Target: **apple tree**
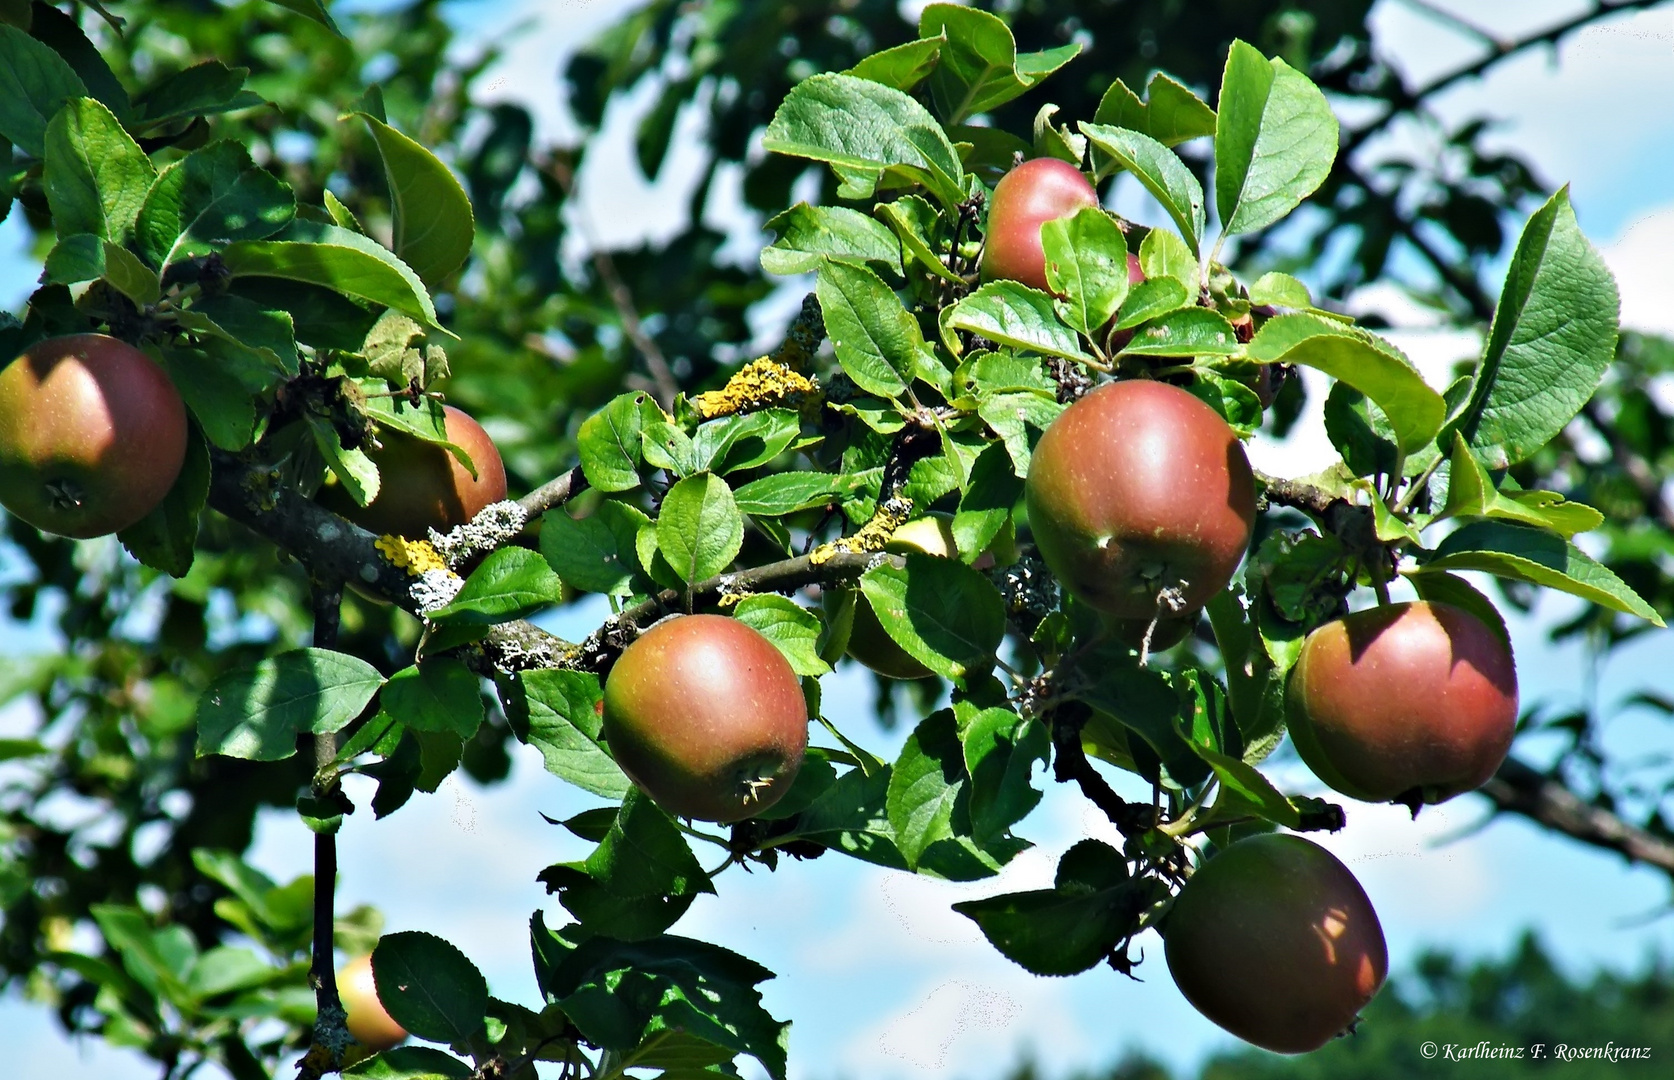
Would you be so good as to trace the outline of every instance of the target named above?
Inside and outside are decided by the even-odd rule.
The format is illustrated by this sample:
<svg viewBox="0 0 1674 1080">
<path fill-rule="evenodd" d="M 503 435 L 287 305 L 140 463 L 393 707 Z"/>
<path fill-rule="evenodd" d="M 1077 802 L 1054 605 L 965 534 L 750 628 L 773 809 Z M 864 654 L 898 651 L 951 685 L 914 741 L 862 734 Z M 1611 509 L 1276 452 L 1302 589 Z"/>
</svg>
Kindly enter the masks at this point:
<svg viewBox="0 0 1674 1080">
<path fill-rule="evenodd" d="M 1040 975 L 1135 969 L 1134 937 L 1158 929 L 1181 989 L 1213 1019 L 1256 1044 L 1305 1052 L 1351 1026 L 1388 966 L 1377 917 L 1347 870 L 1299 833 L 1343 828 L 1353 807 L 1280 791 L 1260 768 L 1289 731 L 1321 780 L 1346 797 L 1420 806 L 1506 779 L 1518 698 L 1504 618 L 1464 571 L 1583 598 L 1599 633 L 1624 637 L 1665 610 L 1574 542 L 1606 515 L 1528 480 L 1573 438 L 1617 356 L 1617 287 L 1559 189 L 1523 222 L 1478 361 L 1449 386 L 1431 386 L 1396 347 L 1283 270 L 1241 274 L 1308 200 L 1341 196 L 1343 130 L 1306 66 L 1237 38 L 1215 49 L 1213 68 L 1075 88 L 1081 39 L 1029 51 L 997 15 L 940 3 L 842 63 L 810 64 L 761 108 L 766 190 L 779 193 L 761 269 L 812 287 L 771 353 L 726 358 L 692 340 L 746 340 L 745 310 L 771 290 L 754 272 L 711 267 L 717 238 L 695 238 L 646 318 L 629 283 L 658 265 L 593 253 L 589 285 L 566 281 L 557 211 L 573 192 L 577 154 L 534 151 L 526 113 L 504 107 L 462 134 L 470 71 L 442 70 L 435 3 L 341 26 L 323 4 L 281 2 L 199 16 L 189 5 L 0 4 L 0 121 L 7 201 L 44 239 L 40 288 L 0 328 L 0 483 L 9 537 L 35 569 L 13 612 L 62 595 L 64 624 L 101 647 L 18 667 L 47 716 L 39 736 L 0 743 L 21 773 L 0 841 L 6 971 L 31 978 L 70 1026 L 143 1051 L 176 1077 L 211 1061 L 235 1077 L 270 1076 L 300 1055 L 302 1076 L 508 1076 L 735 1075 L 739 1057 L 785 1075 L 788 1023 L 760 1005 L 765 967 L 673 929 L 733 865 L 794 874 L 797 860 L 831 856 L 963 882 L 989 878 L 1021 852 L 1043 783 L 1073 784 L 1123 838 L 1066 851 L 1051 887 L 958 904 L 1000 953 Z M 600 802 L 560 825 L 595 846 L 586 860 L 530 869 L 558 900 L 527 927 L 540 1000 L 501 1001 L 461 950 L 430 932 L 382 935 L 375 911 L 338 911 L 336 833 L 348 813 L 388 816 L 456 771 L 503 777 L 509 738 L 537 748 L 552 775 Z M 822 709 L 821 677 L 858 659 L 926 703 L 899 755 L 880 759 Z M 1300 480 L 1253 471 L 1243 441 L 1295 420 L 1300 367 L 1323 374 L 1334 457 Z M 277 884 L 240 859 L 261 805 L 291 805 L 314 839 L 314 874 Z M 125 842 L 98 847 L 42 824 L 57 789 L 120 805 Z M 581 642 L 562 641 L 530 620 L 584 592 L 609 597 L 612 614 Z M 636 64 L 671 45 L 669 5 L 652 4 L 612 32 Z M 1165 225 L 1147 228 L 1104 210 L 1097 193 L 1121 173 L 1144 188 Z M 641 131 L 641 158 L 655 168 L 688 85 L 672 86 Z M 609 69 L 594 51 L 572 67 L 608 90 L 577 105 L 584 118 L 646 69 Z M 1320 976 L 1250 993 L 1275 941 Z M 67 527 L 103 482 L 122 505 L 99 529 Z M 167 822 L 165 852 L 142 865 L 133 831 Z M 200 62 L 158 64 L 163 39 L 194 42 Z M 1405 682 L 1435 689 L 1422 710 L 1381 689 Z M 803 175 L 818 175 L 820 199 L 783 205 Z M 377 780 L 369 806 L 344 794 L 348 774 Z M 1476 311 L 1475 285 L 1452 271 L 1455 300 Z M 1149 799 L 1120 795 L 1112 771 L 1132 774 Z M 1274 1018 L 1289 1003 L 1315 1010 L 1309 1025 Z M 366 51 L 388 82 L 357 85 Z M 99 949 L 72 949 L 76 929 L 97 929 Z M 1223 941 L 1233 919 L 1268 931 Z M 531 164 L 537 195 L 511 206 Z M 338 951 L 356 958 L 340 993 Z"/>
</svg>

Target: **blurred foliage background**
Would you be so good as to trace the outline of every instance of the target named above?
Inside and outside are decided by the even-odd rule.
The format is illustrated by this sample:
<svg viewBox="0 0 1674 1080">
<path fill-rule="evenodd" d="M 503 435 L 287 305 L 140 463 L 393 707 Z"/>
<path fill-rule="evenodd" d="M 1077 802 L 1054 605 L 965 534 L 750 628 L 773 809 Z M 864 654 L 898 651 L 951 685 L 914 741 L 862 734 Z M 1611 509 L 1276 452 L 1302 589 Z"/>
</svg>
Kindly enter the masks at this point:
<svg viewBox="0 0 1674 1080">
<path fill-rule="evenodd" d="M 464 178 L 478 222 L 475 252 L 454 292 L 438 295 L 438 310 L 455 334 L 448 397 L 484 420 L 504 452 L 515 495 L 567 468 L 580 419 L 624 387 L 713 386 L 780 328 L 754 329 L 765 313 L 795 308 L 758 268 L 717 258 L 728 237 L 704 217 L 719 174 L 740 168 L 745 206 L 763 221 L 800 197 L 834 198 L 826 172 L 752 149 L 778 102 L 796 81 L 914 37 L 893 0 L 657 0 L 631 11 L 554 75 L 582 136 L 568 145 L 537 145 L 532 115 L 518 104 L 477 104 L 477 88 L 497 53 L 460 47 L 439 0 L 402 0 L 338 17 L 345 39 L 293 10 L 311 6 L 258 0 L 117 0 L 33 6 L 33 34 L 85 34 L 132 91 L 205 58 L 249 68 L 248 87 L 272 102 L 169 135 L 183 149 L 214 137 L 239 139 L 311 202 L 329 188 L 376 232 L 390 220 L 381 162 L 363 127 L 338 119 L 376 85 L 393 124 L 439 152 Z M 33 736 L 1 742 L 0 811 L 0 990 L 23 986 L 73 1031 L 113 1032 L 113 1010 L 67 951 L 97 904 L 138 906 L 207 949 L 229 937 L 232 890 L 193 850 L 245 851 L 261 807 L 290 805 L 306 776 L 305 755 L 279 766 L 192 756 L 191 715 L 198 691 L 218 674 L 307 639 L 305 582 L 265 541 L 209 513 L 192 574 L 174 583 L 138 566 L 111 540 L 77 545 L 0 521 L 0 595 L 8 614 L 50 646 L 0 660 L 0 698 L 39 717 Z M 1005 0 L 981 4 L 1009 19 L 1022 50 L 1082 41 L 1086 51 L 1062 74 L 990 120 L 1025 133 L 1046 100 L 1068 118 L 1089 117 L 1115 76 L 1139 87 L 1158 68 L 1203 91 L 1215 85 L 1229 42 L 1241 37 L 1303 69 L 1353 111 L 1334 173 L 1306 213 L 1282 234 L 1246 239 L 1231 255 L 1242 271 L 1299 270 L 1329 299 L 1391 275 L 1451 321 L 1468 326 L 1487 319 L 1516 222 L 1546 196 L 1552 181 L 1489 140 L 1486 116 L 1449 127 L 1429 107 L 1437 92 L 1613 13 L 1653 6 L 1655 0 L 1598 3 L 1547 33 L 1485 47 L 1482 61 L 1426 85 L 1409 85 L 1373 48 L 1366 0 Z M 1660 482 L 1674 464 L 1674 423 L 1652 386 L 1674 368 L 1674 343 L 1628 334 L 1605 388 L 1568 436 L 1519 469 L 1515 479 L 1593 504 L 1609 514 L 1598 555 L 1667 617 L 1674 617 L 1674 514 Z M 1395 1033 L 1445 1014 L 1471 1030 L 1583 1029 L 1603 1009 L 1639 1010 L 1669 1046 L 1668 973 L 1570 985 L 1532 944 L 1504 964 L 1467 970 L 1441 958 L 1374 1008 Z M 676 131 L 698 130 L 699 171 L 682 230 L 656 246 L 596 251 L 567 209 L 576 176 L 613 103 L 633 97 L 650 105 L 632 116 L 638 165 L 651 178 L 667 167 Z M 1599 715 L 1532 711 L 1527 726 L 1562 733 L 1564 752 L 1506 783 L 1502 809 L 1540 785 L 1563 784 L 1586 808 L 1658 842 L 1674 842 L 1664 814 L 1670 782 L 1665 763 L 1612 761 L 1598 749 Z M 397 668 L 419 629 L 405 614 L 350 600 L 340 647 Z M 1386 1075 L 1383 1034 L 1283 1072 L 1254 1058 L 1217 1060 L 1207 1076 Z M 210 1020 L 186 1015 L 128 1039 L 172 1069 L 219 1038 Z M 481 782 L 506 776 L 508 726 L 499 718 L 465 749 L 464 766 Z M 1583 638 L 1600 656 L 1641 630 L 1592 608 L 1554 633 Z M 0 212 L 43 224 L 44 198 L 8 165 L 0 178 Z M 1305 403 L 1293 379 L 1277 417 L 1280 433 Z M 1639 704 L 1674 719 L 1674 701 L 1648 694 Z M 27 5 L 7 0 L 0 17 L 14 22 Z M 1397 125 L 1420 137 L 1382 140 Z"/>
</svg>

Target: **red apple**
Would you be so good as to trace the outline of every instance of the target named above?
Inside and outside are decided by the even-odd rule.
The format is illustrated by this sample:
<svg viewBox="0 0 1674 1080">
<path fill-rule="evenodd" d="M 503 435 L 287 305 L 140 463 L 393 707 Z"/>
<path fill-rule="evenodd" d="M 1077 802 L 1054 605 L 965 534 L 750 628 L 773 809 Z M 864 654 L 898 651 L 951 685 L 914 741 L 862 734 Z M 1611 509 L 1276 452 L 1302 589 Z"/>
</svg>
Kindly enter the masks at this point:
<svg viewBox="0 0 1674 1080">
<path fill-rule="evenodd" d="M 1514 661 L 1507 645 L 1476 616 L 1450 604 L 1422 601 L 1387 605 L 1358 612 L 1318 628 L 1305 641 L 1287 684 L 1288 728 L 1302 758 L 1322 781 L 1343 794 L 1360 800 L 1438 803 L 1478 787 L 1493 775 L 1509 751 L 1519 708 Z"/>
<path fill-rule="evenodd" d="M 188 434 L 187 412 L 181 398 L 162 368 L 133 345 L 102 334 L 87 333 L 49 339 L 33 345 L 0 371 L 0 504 L 18 518 L 45 531 L 80 539 L 115 533 L 139 521 L 159 505 L 175 483 L 184 461 Z"/>
<path fill-rule="evenodd" d="M 1040 233 L 1043 223 L 1072 215 L 1082 208 L 1100 205 L 1095 188 L 1075 166 L 1055 158 L 1035 158 L 1018 165 L 998 181 L 991 198 L 980 273 L 984 281 L 1002 279 L 1015 281 L 1047 292 L 1044 250 Z"/>
<path fill-rule="evenodd" d="M 1051 424 L 1036 446 L 1025 489 L 1030 526 L 1041 554 L 1062 585 L 1076 598 L 1118 619 L 1148 621 L 1156 614 L 1182 616 L 1196 611 L 1229 582 L 1249 543 L 1255 516 L 1255 480 L 1243 448 L 1233 430 L 1211 408 L 1182 388 L 1149 380 L 1129 380 L 1103 385 L 1070 407 Z"/>
<path fill-rule="evenodd" d="M 1279 1053 L 1295 1054 L 1314 1050 L 1346 1030 L 1380 988 L 1387 974 L 1387 948 L 1377 915 L 1360 884 L 1341 862 L 1319 845 L 1295 835 L 1269 834 L 1243 839 L 1215 855 L 1191 877 L 1178 895 L 1163 925 L 1167 965 L 1182 994 L 1205 1016 L 1240 1039 Z"/>
</svg>

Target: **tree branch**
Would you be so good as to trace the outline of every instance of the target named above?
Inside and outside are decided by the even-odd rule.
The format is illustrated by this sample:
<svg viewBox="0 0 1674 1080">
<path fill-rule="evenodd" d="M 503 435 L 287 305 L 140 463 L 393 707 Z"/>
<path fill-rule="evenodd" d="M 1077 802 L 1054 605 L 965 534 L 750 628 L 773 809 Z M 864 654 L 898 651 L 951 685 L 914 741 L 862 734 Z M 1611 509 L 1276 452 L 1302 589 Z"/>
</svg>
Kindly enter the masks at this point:
<svg viewBox="0 0 1674 1080">
<path fill-rule="evenodd" d="M 312 1044 L 299 1069 L 300 1080 L 314 1080 L 324 1071 L 336 1071 L 351 1040 L 345 1025 L 346 1016 L 336 983 L 334 961 L 335 888 L 337 873 L 337 854 L 334 829 L 316 829 L 314 839 L 314 884 L 312 950 L 310 978 L 316 996 L 317 1012 Z M 313 581 L 311 595 L 314 620 L 313 646 L 335 650 L 339 633 L 342 593 L 341 580 Z M 336 734 L 328 732 L 313 735 L 316 776 L 312 792 L 316 798 L 329 798 L 339 785 L 330 768 L 337 754 Z"/>
<path fill-rule="evenodd" d="M 1674 843 L 1631 824 L 1609 811 L 1586 803 L 1560 781 L 1542 773 L 1514 758 L 1508 758 L 1479 792 L 1494 804 L 1497 811 L 1523 815 L 1544 827 L 1589 845 L 1620 853 L 1630 861 L 1648 864 L 1674 876 Z"/>
<path fill-rule="evenodd" d="M 1060 783 L 1075 781 L 1085 797 L 1101 810 L 1123 836 L 1129 837 L 1142 833 L 1158 824 L 1158 816 L 1155 806 L 1130 803 L 1120 797 L 1087 758 L 1082 745 L 1081 731 L 1091 716 L 1091 708 L 1081 701 L 1069 701 L 1054 707 L 1046 717 L 1051 731 L 1054 749 L 1053 759 L 1054 779 Z"/>
<path fill-rule="evenodd" d="M 587 489 L 588 482 L 579 464 L 566 473 L 544 484 L 517 501 L 518 505 L 524 510 L 531 522 L 539 518 L 545 511 L 564 504 Z"/>
</svg>

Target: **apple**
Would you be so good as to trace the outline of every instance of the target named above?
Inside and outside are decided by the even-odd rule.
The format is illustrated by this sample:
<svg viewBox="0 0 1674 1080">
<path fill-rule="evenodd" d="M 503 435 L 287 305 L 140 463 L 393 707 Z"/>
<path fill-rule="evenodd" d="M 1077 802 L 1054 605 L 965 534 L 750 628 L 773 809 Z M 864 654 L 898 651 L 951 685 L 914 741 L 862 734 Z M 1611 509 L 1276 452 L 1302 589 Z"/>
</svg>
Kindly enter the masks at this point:
<svg viewBox="0 0 1674 1080">
<path fill-rule="evenodd" d="M 781 652 L 756 630 L 734 618 L 708 614 L 673 617 L 654 626 L 627 647 L 609 672 L 603 693 L 603 734 L 620 767 L 662 808 L 677 816 L 719 822 L 735 822 L 769 808 L 789 789 L 802 762 L 807 743 L 808 712 L 799 679 Z"/>
<path fill-rule="evenodd" d="M 1163 925 L 1167 966 L 1182 994 L 1206 1017 L 1237 1037 L 1274 1052 L 1293 1054 L 1315 1050 L 1348 1028 L 1382 985 L 1388 971 L 1387 948 L 1378 917 L 1362 887 L 1346 867 L 1324 848 L 1297 835 L 1269 834 L 1242 839 L 1209 859 L 1182 887 Z"/>
<path fill-rule="evenodd" d="M 1045 222 L 1072 215 L 1084 207 L 1096 207 L 1100 203 L 1094 187 L 1075 166 L 1055 158 L 1036 158 L 1019 164 L 999 180 L 989 201 L 989 212 L 981 263 L 982 280 L 1010 280 L 1048 292 L 1044 251 L 1040 231 Z"/>
<path fill-rule="evenodd" d="M 347 962 L 339 971 L 337 977 L 339 995 L 347 1015 L 346 1026 L 356 1041 L 374 1052 L 380 1052 L 392 1048 L 406 1039 L 409 1033 L 392 1018 L 378 996 L 371 955 L 361 955 Z"/>
<path fill-rule="evenodd" d="M 1150 380 L 1128 380 L 1102 385 L 1065 410 L 1046 430 L 1035 449 L 1024 490 L 1030 525 L 1040 554 L 1070 595 L 1118 619 L 1148 621 L 1159 613 L 1181 617 L 1198 610 L 1231 579 L 1250 541 L 1255 515 L 1254 477 L 1242 445 L 1228 424 L 1206 404 L 1181 388 Z"/>
<path fill-rule="evenodd" d="M 1116 316 L 1111 318 L 1103 332 L 1106 352 L 1112 354 L 1120 352 L 1130 343 L 1138 327 L 1131 327 L 1121 330 L 1110 329 L 1117 320 Z M 1130 251 L 1127 255 L 1128 277 L 1130 288 L 1144 282 L 1146 277 L 1138 256 Z"/>
<path fill-rule="evenodd" d="M 466 451 L 477 471 L 475 478 L 448 449 L 386 427 L 380 434 L 381 448 L 367 450 L 380 472 L 380 490 L 368 506 L 358 506 L 340 485 L 330 484 L 320 490 L 319 502 L 370 532 L 423 539 L 430 528 L 442 533 L 471 520 L 480 510 L 507 497 L 507 480 L 501 456 L 485 430 L 470 416 L 454 406 L 444 406 L 446 438 Z"/>
<path fill-rule="evenodd" d="M 45 531 L 73 538 L 90 538 L 117 532 L 141 520 L 161 503 L 175 483 L 184 462 L 188 433 L 187 412 L 180 396 L 162 368 L 138 348 L 105 334 L 87 333 L 47 339 L 28 348 L 0 372 L 0 504 L 18 518 Z"/>
<path fill-rule="evenodd" d="M 1286 685 L 1289 730 L 1302 758 L 1320 779 L 1341 794 L 1360 800 L 1438 803 L 1479 787 L 1493 775 L 1509 751 L 1519 708 L 1514 660 L 1507 645 L 1475 615 L 1451 604 L 1421 601 L 1370 608 L 1323 625 L 1307 637 Z"/>
</svg>

